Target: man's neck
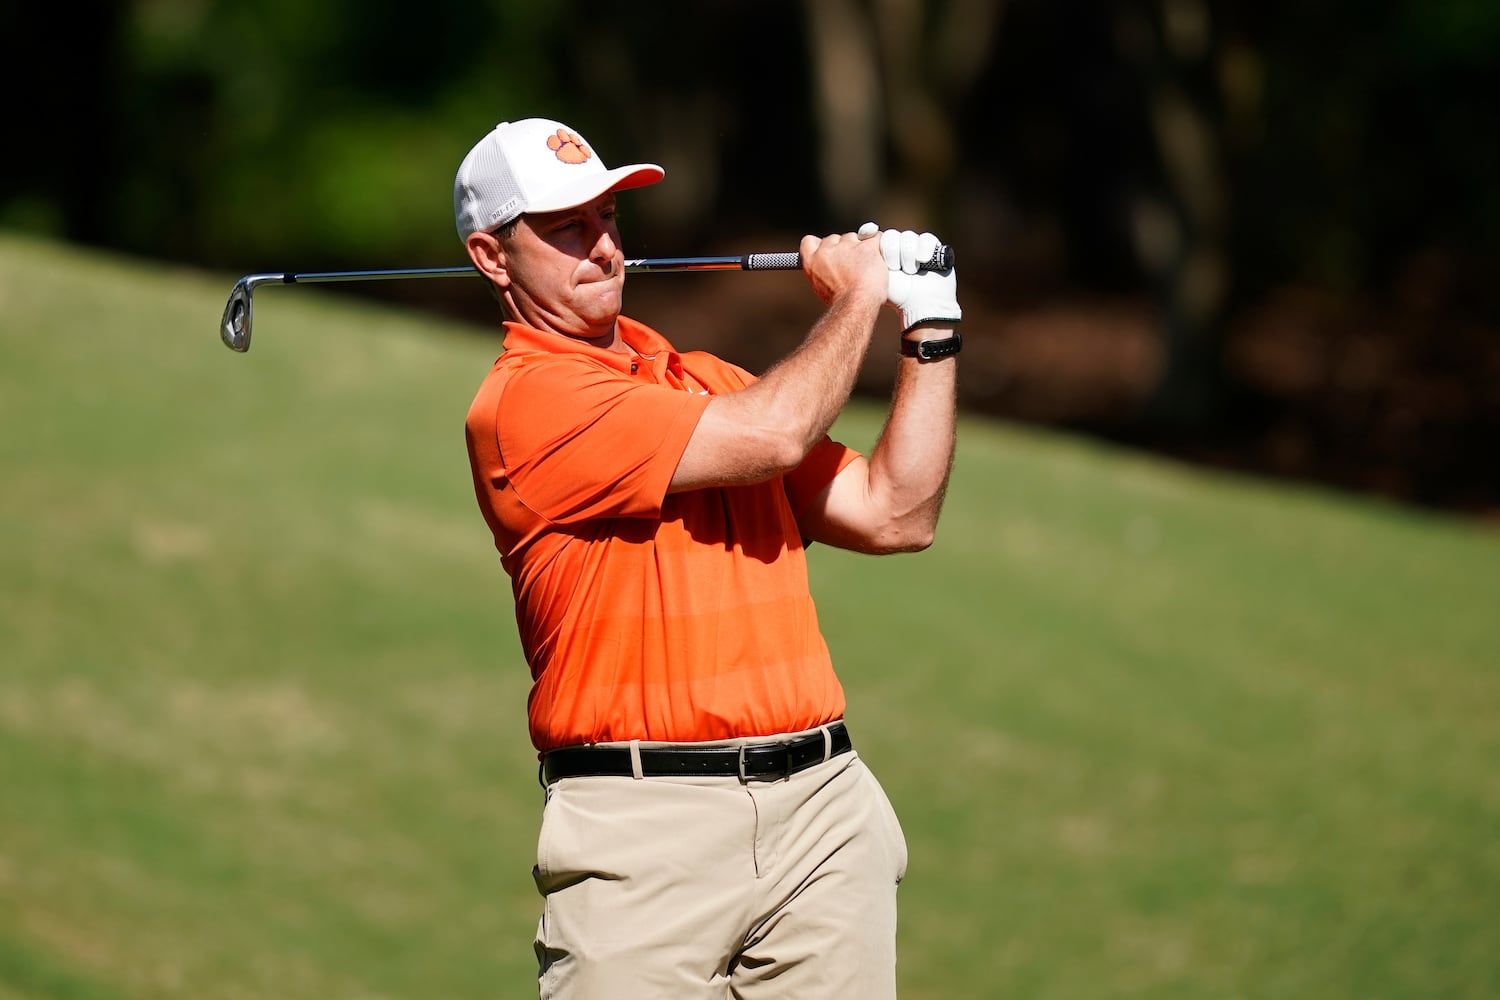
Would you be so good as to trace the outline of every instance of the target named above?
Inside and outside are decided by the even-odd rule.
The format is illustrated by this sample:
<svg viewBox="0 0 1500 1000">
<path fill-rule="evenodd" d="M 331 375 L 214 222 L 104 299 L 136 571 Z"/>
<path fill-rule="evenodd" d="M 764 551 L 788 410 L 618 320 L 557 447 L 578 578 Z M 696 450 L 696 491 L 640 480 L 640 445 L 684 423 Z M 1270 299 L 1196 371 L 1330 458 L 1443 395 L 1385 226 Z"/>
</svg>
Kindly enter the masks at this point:
<svg viewBox="0 0 1500 1000">
<path fill-rule="evenodd" d="M 616 324 L 609 333 L 595 337 L 575 336 L 573 338 L 598 349 L 608 350 L 624 354 L 629 354 L 633 351 L 620 334 L 618 324 Z"/>
</svg>

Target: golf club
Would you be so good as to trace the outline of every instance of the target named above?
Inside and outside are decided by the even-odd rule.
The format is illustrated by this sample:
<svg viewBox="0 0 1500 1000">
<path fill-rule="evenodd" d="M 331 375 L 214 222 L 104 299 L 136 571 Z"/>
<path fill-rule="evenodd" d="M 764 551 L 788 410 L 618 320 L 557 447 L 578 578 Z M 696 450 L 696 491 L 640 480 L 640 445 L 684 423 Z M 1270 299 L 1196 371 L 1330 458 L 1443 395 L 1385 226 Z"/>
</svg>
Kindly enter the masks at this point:
<svg viewBox="0 0 1500 1000">
<path fill-rule="evenodd" d="M 250 350 L 254 288 L 264 284 L 304 284 L 416 278 L 437 278 L 478 276 L 479 272 L 471 265 L 448 267 L 249 274 L 239 279 L 233 287 L 222 317 L 220 332 L 223 343 L 232 350 L 242 353 Z M 785 271 L 801 269 L 802 265 L 800 252 L 758 253 L 736 256 L 701 256 L 628 259 L 623 262 L 626 273 L 728 270 L 754 271 L 767 270 Z M 953 266 L 954 255 L 951 247 L 940 245 L 929 260 L 920 266 L 922 270 L 947 270 Z"/>
</svg>

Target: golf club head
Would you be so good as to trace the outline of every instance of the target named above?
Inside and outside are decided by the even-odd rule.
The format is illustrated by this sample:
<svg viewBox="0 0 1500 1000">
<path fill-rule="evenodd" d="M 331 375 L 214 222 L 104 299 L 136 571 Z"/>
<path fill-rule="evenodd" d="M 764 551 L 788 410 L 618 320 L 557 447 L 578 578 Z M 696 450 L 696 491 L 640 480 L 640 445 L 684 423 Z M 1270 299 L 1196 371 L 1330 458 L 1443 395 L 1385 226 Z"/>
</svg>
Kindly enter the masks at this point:
<svg viewBox="0 0 1500 1000">
<path fill-rule="evenodd" d="M 252 297 L 253 285 L 248 277 L 240 279 L 235 285 L 224 310 L 220 331 L 221 338 L 224 344 L 232 350 L 243 353 L 249 350 L 252 330 Z"/>
</svg>

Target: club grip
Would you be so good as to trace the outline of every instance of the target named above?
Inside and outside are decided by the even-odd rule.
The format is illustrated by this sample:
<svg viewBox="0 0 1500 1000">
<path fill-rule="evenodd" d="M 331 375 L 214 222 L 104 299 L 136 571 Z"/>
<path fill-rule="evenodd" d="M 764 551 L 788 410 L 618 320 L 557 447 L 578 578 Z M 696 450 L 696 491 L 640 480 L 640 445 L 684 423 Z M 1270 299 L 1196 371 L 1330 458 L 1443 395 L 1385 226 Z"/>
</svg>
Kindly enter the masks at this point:
<svg viewBox="0 0 1500 1000">
<path fill-rule="evenodd" d="M 802 268 L 801 255 L 797 252 L 782 252 L 780 253 L 758 253 L 746 255 L 743 270 L 798 270 Z"/>
<path fill-rule="evenodd" d="M 742 266 L 744 270 L 797 270 L 802 268 L 801 253 L 790 253 L 760 253 L 747 255 Z M 954 252 L 951 246 L 940 244 L 929 259 L 918 266 L 919 271 L 945 271 L 954 267 Z"/>
</svg>

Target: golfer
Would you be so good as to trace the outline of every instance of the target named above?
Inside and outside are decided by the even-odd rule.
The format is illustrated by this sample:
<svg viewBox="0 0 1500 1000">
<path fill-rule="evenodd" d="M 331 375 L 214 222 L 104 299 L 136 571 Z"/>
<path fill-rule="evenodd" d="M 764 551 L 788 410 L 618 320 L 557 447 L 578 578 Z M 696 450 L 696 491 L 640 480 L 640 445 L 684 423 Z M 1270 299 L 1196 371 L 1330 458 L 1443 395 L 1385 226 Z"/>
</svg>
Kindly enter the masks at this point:
<svg viewBox="0 0 1500 1000">
<path fill-rule="evenodd" d="M 530 119 L 499 124 L 470 150 L 455 176 L 456 225 L 473 263 L 491 282 L 505 314 L 504 352 L 479 386 L 465 425 L 476 496 L 512 585 L 520 641 L 534 680 L 527 711 L 546 794 L 533 876 L 545 902 L 535 942 L 543 998 L 878 998 L 895 996 L 896 891 L 907 864 L 904 836 L 884 792 L 854 751 L 842 694 L 810 595 L 804 549 L 812 541 L 873 554 L 920 550 L 932 542 L 954 450 L 958 305 L 955 272 L 921 270 L 939 243 L 933 235 L 874 229 L 801 239 L 803 272 L 826 308 L 798 348 L 758 378 L 706 352 L 681 352 L 659 332 L 622 314 L 624 271 L 615 193 L 661 181 L 663 168 L 649 163 L 608 169 L 581 134 L 559 121 Z M 849 395 L 886 305 L 901 312 L 901 334 L 881 341 L 898 370 L 888 422 L 867 458 L 826 436 Z"/>
</svg>

